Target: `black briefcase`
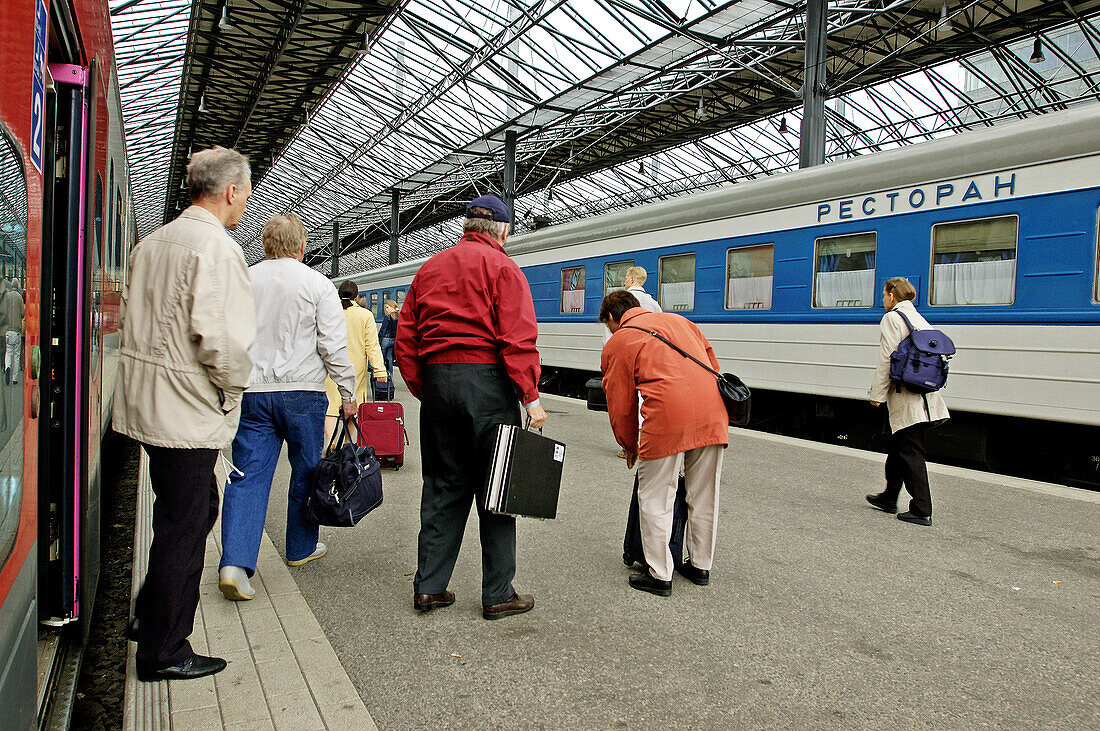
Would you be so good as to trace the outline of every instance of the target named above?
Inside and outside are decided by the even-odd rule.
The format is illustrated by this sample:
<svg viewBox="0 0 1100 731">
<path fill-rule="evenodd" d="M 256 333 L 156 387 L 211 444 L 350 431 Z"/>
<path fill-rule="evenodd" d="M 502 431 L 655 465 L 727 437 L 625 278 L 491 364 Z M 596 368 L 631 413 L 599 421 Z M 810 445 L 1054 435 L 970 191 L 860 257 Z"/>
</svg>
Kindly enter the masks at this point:
<svg viewBox="0 0 1100 731">
<path fill-rule="evenodd" d="M 483 506 L 490 512 L 547 519 L 555 518 L 565 453 L 565 444 L 517 426 L 500 424 L 488 474 Z"/>
<path fill-rule="evenodd" d="M 379 506 L 383 501 L 381 467 L 371 446 L 357 446 L 349 437 L 349 420 L 342 418 L 324 456 L 314 469 L 312 490 L 307 499 L 306 512 L 307 520 L 318 525 L 347 527 L 354 526 L 367 514 Z M 356 424 L 353 417 L 350 422 Z"/>
</svg>

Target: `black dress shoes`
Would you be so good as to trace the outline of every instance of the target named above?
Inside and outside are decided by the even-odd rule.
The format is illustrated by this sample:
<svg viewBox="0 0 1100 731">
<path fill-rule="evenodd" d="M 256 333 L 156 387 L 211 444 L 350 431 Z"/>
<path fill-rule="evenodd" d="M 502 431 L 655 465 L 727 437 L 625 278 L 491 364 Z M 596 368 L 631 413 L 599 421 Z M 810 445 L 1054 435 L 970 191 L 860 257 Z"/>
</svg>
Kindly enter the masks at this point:
<svg viewBox="0 0 1100 731">
<path fill-rule="evenodd" d="M 534 606 L 534 600 L 532 595 L 520 595 L 514 592 L 512 598 L 502 603 L 494 605 L 483 605 L 483 617 L 487 620 L 493 620 L 508 616 L 524 613 L 530 611 Z"/>
<path fill-rule="evenodd" d="M 893 514 L 897 512 L 896 498 L 893 502 L 883 493 L 871 494 L 866 495 L 866 500 L 874 507 L 885 512 Z"/>
<path fill-rule="evenodd" d="M 450 591 L 446 590 L 438 594 L 414 594 L 414 607 L 417 611 L 426 612 L 437 607 L 446 607 L 452 605 L 455 601 L 455 594 Z"/>
<path fill-rule="evenodd" d="M 932 519 L 931 515 L 927 516 L 923 516 L 916 514 L 911 511 L 903 512 L 896 516 L 899 520 L 923 526 L 932 526 Z"/>
<path fill-rule="evenodd" d="M 647 572 L 632 574 L 629 578 L 629 583 L 631 587 L 637 590 L 644 591 L 663 597 L 667 597 L 671 595 L 672 582 L 659 580 Z"/>
<path fill-rule="evenodd" d="M 163 680 L 177 680 L 198 678 L 218 673 L 227 666 L 227 662 L 221 658 L 193 654 L 193 655 L 180 663 L 157 671 L 144 672 L 139 669 L 137 673 L 139 680 L 145 682 L 155 682 Z"/>
<path fill-rule="evenodd" d="M 680 574 L 698 586 L 705 586 L 709 584 L 709 571 L 697 568 L 689 562 L 685 562 L 676 569 Z"/>
</svg>

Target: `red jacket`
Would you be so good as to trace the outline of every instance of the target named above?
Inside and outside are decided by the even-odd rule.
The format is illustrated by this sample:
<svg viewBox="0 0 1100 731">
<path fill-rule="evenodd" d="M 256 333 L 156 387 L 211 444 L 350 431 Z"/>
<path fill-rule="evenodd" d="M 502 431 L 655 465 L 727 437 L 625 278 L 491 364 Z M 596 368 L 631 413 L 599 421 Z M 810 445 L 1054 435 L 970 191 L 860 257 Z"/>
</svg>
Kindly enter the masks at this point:
<svg viewBox="0 0 1100 731">
<path fill-rule="evenodd" d="M 398 320 L 395 355 L 402 376 L 414 396 L 420 398 L 424 365 L 439 363 L 503 364 L 522 403 L 529 404 L 539 398 L 537 386 L 540 375 L 539 355 L 536 348 L 537 324 L 529 285 L 521 270 L 496 241 L 484 234 L 471 232 L 465 234 L 454 247 L 438 253 L 421 266 L 407 292 Z"/>
<path fill-rule="evenodd" d="M 628 453 L 637 450 L 642 460 L 653 460 L 709 445 L 728 445 L 728 414 L 719 392 L 715 376 L 648 333 L 621 326 L 603 347 L 601 365 L 610 421 L 617 441 Z M 719 370 L 719 365 L 710 344 L 695 324 L 675 313 L 649 313 L 639 307 L 624 312 L 621 324 L 657 332 L 693 356 Z M 639 441 L 638 410 L 638 392 L 642 395 L 641 415 L 643 419 Z"/>
</svg>

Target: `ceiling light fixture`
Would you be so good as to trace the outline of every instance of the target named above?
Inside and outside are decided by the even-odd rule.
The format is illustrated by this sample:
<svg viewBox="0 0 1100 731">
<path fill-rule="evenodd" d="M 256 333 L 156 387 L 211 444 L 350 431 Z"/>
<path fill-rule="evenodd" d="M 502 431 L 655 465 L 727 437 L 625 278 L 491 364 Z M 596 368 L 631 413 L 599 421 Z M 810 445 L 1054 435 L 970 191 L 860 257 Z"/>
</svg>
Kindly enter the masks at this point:
<svg viewBox="0 0 1100 731">
<path fill-rule="evenodd" d="M 639 163 L 638 172 L 640 174 L 645 174 L 645 170 L 644 161 L 640 161 Z"/>
<path fill-rule="evenodd" d="M 357 54 L 362 55 L 369 55 L 371 51 L 371 47 L 368 29 L 370 27 L 365 24 L 363 31 L 363 46 L 357 50 Z"/>
<path fill-rule="evenodd" d="M 780 121 L 778 129 L 779 133 L 786 133 L 788 130 L 788 125 L 785 116 L 783 116 Z"/>
<path fill-rule="evenodd" d="M 695 116 L 698 118 L 702 118 L 704 115 L 704 107 L 703 96 L 702 91 L 700 94 Z"/>
<path fill-rule="evenodd" d="M 205 94 L 203 93 L 200 98 L 200 102 L 199 106 L 197 110 L 200 113 L 206 113 L 207 111 L 205 104 Z"/>
<path fill-rule="evenodd" d="M 941 33 L 953 32 L 953 25 L 949 16 L 946 2 L 941 7 L 940 20 L 939 24 Z"/>
<path fill-rule="evenodd" d="M 1040 37 L 1036 36 L 1033 47 L 1033 52 L 1030 58 L 1030 63 L 1035 64 L 1041 63 L 1045 61 L 1045 57 L 1043 53 L 1042 41 L 1041 41 Z"/>
<path fill-rule="evenodd" d="M 221 30 L 227 30 L 233 27 L 228 12 L 228 0 L 223 7 L 222 17 L 218 25 Z"/>
</svg>

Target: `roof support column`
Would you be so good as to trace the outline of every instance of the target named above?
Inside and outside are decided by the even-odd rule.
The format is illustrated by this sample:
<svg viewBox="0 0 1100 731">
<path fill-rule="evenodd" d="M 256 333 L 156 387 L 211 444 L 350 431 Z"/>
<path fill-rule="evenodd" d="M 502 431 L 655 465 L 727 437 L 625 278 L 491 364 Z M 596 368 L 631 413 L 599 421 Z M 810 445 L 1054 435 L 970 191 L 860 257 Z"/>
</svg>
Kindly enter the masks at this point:
<svg viewBox="0 0 1100 731">
<path fill-rule="evenodd" d="M 388 263 L 392 265 L 398 263 L 400 222 L 400 190 L 394 187 L 391 191 L 391 220 Z"/>
<path fill-rule="evenodd" d="M 804 168 L 824 163 L 825 152 L 825 114 L 827 27 L 827 0 L 807 0 L 805 51 L 805 69 L 803 89 L 803 99 L 804 105 L 800 133 L 799 167 Z"/>
<path fill-rule="evenodd" d="M 512 214 L 511 228 L 514 232 L 516 215 L 513 208 L 515 193 L 516 156 L 517 138 L 517 131 L 508 129 L 505 134 L 504 165 L 503 177 L 504 181 L 503 189 L 504 200 Z"/>
<path fill-rule="evenodd" d="M 334 220 L 333 225 L 332 254 L 330 258 L 330 275 L 333 279 L 339 276 L 339 247 L 340 243 L 339 228 L 339 222 Z"/>
</svg>

